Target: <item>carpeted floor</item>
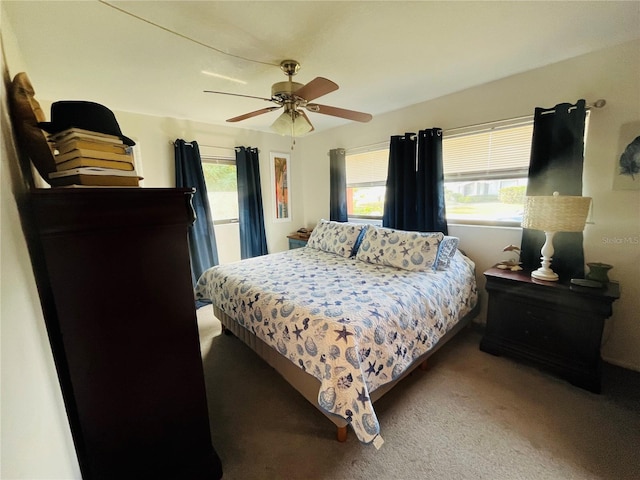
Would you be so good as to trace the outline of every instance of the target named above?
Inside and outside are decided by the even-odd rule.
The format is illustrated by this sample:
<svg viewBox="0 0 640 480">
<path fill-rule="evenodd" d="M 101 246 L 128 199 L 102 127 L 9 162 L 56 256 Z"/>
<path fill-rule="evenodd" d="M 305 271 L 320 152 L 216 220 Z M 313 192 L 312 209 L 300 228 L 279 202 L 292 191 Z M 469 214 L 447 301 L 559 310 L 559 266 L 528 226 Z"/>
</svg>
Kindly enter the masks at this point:
<svg viewBox="0 0 640 480">
<path fill-rule="evenodd" d="M 605 365 L 603 377 L 603 394 L 595 395 L 538 370 L 503 357 L 496 357 L 479 351 L 480 333 L 467 328 L 433 357 L 427 371 L 418 370 L 375 404 L 385 443 L 380 450 L 359 443 L 352 430 L 346 443 L 337 443 L 333 425 L 236 337 L 220 335 L 219 322 L 200 308 L 199 320 L 213 443 L 223 462 L 224 480 L 283 479 L 299 480 L 446 479 L 534 480 L 555 479 L 640 479 L 640 373 Z"/>
</svg>

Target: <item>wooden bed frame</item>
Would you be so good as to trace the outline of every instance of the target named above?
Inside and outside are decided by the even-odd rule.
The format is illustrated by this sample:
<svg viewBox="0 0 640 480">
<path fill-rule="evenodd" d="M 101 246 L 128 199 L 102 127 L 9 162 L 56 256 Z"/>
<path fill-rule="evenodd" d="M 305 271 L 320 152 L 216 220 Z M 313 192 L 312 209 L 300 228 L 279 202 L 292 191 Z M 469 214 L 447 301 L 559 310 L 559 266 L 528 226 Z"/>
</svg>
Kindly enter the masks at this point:
<svg viewBox="0 0 640 480">
<path fill-rule="evenodd" d="M 273 368 L 292 386 L 331 421 L 337 426 L 337 441 L 342 442 L 346 441 L 348 423 L 344 418 L 325 411 L 318 404 L 318 397 L 320 386 L 320 381 L 300 368 L 238 323 L 214 305 L 213 310 L 215 317 L 219 319 L 224 333 L 231 333 L 242 341 L 254 351 Z M 372 403 L 376 401 L 389 391 L 399 382 L 417 368 L 427 369 L 427 359 L 470 323 L 479 311 L 480 302 L 478 301 L 475 307 L 462 318 L 450 331 L 446 333 L 432 349 L 416 359 L 408 369 L 399 377 L 393 381 L 383 385 L 369 394 Z"/>
</svg>

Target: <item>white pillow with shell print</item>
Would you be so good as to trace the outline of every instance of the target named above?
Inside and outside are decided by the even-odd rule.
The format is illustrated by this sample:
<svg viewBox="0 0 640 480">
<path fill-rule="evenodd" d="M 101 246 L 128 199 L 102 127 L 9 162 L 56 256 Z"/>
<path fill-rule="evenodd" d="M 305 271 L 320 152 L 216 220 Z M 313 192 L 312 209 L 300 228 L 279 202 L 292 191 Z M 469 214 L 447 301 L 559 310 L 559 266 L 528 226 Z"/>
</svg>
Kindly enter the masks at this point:
<svg viewBox="0 0 640 480">
<path fill-rule="evenodd" d="M 352 256 L 354 247 L 362 230 L 367 226 L 364 224 L 359 224 L 344 222 L 329 221 L 321 219 L 313 230 L 311 235 L 307 243 L 307 247 L 313 248 L 327 252 L 336 254 L 347 258 Z"/>
<path fill-rule="evenodd" d="M 411 271 L 418 271 L 433 270 L 437 256 L 439 244 L 445 236 L 440 232 L 412 232 L 380 227 L 369 226 L 366 232 L 356 255 L 356 259 L 370 263 L 390 266 Z"/>
</svg>

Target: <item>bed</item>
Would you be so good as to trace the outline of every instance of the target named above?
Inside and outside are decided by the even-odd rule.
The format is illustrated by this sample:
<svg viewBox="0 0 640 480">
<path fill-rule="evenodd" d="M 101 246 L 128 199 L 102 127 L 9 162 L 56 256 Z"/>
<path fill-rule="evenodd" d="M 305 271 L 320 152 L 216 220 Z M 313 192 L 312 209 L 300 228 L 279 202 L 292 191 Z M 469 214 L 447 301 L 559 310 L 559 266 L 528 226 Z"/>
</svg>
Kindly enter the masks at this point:
<svg viewBox="0 0 640 480">
<path fill-rule="evenodd" d="M 203 273 L 195 288 L 196 299 L 213 302 L 214 313 L 226 328 L 252 348 L 338 427 L 338 440 L 346 439 L 347 425 L 351 425 L 359 441 L 381 445 L 380 426 L 372 404 L 463 328 L 477 312 L 477 296 L 474 263 L 457 249 L 458 239 L 438 233 L 406 232 L 378 227 L 321 220 L 313 231 L 306 247 L 216 266 Z"/>
</svg>

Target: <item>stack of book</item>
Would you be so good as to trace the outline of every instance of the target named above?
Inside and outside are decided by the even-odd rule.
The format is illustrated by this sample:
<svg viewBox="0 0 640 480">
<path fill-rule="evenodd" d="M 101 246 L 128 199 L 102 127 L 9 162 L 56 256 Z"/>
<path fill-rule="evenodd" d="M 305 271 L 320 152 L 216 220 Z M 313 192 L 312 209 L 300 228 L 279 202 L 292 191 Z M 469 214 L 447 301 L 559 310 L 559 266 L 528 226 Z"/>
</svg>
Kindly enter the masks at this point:
<svg viewBox="0 0 640 480">
<path fill-rule="evenodd" d="M 49 136 L 49 140 L 57 152 L 54 156 L 56 171 L 49 174 L 51 185 L 56 186 L 83 185 L 88 186 L 139 186 L 140 177 L 136 174 L 132 150 L 119 137 L 111 135 L 75 128 L 70 128 Z"/>
</svg>

